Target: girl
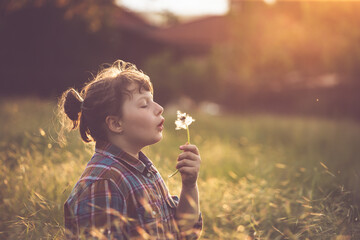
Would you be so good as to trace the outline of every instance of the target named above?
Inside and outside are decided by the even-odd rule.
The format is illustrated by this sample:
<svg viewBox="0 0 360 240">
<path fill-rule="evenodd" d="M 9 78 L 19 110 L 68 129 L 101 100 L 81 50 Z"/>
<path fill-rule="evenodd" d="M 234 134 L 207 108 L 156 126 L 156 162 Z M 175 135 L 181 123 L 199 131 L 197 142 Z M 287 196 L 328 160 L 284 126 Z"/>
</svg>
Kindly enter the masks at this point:
<svg viewBox="0 0 360 240">
<path fill-rule="evenodd" d="M 111 66 L 102 70 L 94 79 L 83 88 L 80 94 L 72 88 L 64 92 L 58 106 L 72 122 L 72 129 L 79 127 L 81 137 L 84 142 L 96 141 L 95 152 L 64 205 L 65 228 L 67 237 L 73 239 L 78 239 L 82 236 L 112 239 L 195 239 L 199 238 L 202 227 L 202 218 L 200 213 L 197 180 L 201 161 L 198 148 L 194 145 L 186 144 L 179 147 L 183 152 L 179 155 L 176 167 L 181 174 L 182 182 L 182 188 L 180 199 L 175 196 L 171 196 L 161 176 L 151 161 L 140 151 L 144 147 L 159 142 L 162 138 L 162 134 L 164 119 L 162 115 L 163 109 L 160 105 L 153 101 L 153 89 L 149 77 L 139 70 L 132 64 L 119 60 Z"/>
</svg>

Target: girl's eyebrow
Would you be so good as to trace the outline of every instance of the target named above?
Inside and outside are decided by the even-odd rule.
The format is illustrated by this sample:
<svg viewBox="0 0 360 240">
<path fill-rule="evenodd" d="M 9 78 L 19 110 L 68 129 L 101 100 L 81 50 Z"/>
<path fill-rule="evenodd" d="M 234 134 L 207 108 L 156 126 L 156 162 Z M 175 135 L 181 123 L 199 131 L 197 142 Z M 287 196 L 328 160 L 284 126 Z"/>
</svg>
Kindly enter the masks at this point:
<svg viewBox="0 0 360 240">
<path fill-rule="evenodd" d="M 151 96 L 144 96 L 140 97 L 137 101 L 143 100 L 144 99 L 149 100 L 147 99 L 153 100 L 152 94 Z"/>
</svg>

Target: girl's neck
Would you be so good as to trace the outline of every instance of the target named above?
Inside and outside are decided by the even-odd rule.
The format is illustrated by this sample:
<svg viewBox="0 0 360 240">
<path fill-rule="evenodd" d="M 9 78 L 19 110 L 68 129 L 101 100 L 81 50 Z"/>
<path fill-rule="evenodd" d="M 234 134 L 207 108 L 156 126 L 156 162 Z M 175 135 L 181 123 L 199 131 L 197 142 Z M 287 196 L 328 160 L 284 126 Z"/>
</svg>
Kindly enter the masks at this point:
<svg viewBox="0 0 360 240">
<path fill-rule="evenodd" d="M 128 143 L 129 142 L 122 141 L 122 139 L 109 139 L 110 143 L 114 145 L 127 153 L 137 159 L 139 159 L 139 152 L 140 152 L 142 148 L 133 145 Z"/>
<path fill-rule="evenodd" d="M 138 151 L 134 153 L 129 151 L 125 149 L 121 149 L 130 155 L 137 159 L 139 159 L 139 152 L 141 151 Z"/>
</svg>

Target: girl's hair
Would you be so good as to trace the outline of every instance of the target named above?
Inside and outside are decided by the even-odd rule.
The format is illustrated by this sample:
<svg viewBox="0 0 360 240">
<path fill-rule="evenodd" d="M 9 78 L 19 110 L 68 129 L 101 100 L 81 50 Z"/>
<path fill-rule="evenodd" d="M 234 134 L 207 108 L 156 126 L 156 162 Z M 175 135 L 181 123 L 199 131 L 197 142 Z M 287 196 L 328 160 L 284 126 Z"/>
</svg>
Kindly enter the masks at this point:
<svg viewBox="0 0 360 240">
<path fill-rule="evenodd" d="M 139 71 L 135 65 L 121 60 L 117 60 L 110 66 L 102 68 L 92 81 L 88 82 L 79 93 L 73 88 L 66 90 L 62 95 L 58 103 L 58 112 L 60 115 L 61 128 L 59 134 L 59 138 L 62 143 L 66 142 L 64 135 L 64 129 L 73 130 L 79 128 L 81 137 L 84 142 L 88 142 L 100 140 L 107 140 L 105 118 L 110 115 L 114 115 L 122 117 L 122 107 L 126 97 L 131 98 L 133 91 L 137 90 L 140 92 L 143 90 L 153 92 L 153 88 L 149 77 L 140 70 Z M 133 90 L 128 87 L 134 84 L 138 86 Z"/>
</svg>

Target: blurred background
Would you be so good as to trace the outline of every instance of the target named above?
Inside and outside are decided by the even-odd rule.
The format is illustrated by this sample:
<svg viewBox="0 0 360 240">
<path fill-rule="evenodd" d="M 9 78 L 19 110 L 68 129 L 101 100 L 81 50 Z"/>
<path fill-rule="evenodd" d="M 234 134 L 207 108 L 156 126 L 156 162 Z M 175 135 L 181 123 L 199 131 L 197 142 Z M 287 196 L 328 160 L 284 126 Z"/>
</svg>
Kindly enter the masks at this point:
<svg viewBox="0 0 360 240">
<path fill-rule="evenodd" d="M 140 0 L 136 1 L 114 0 L 16 0 L 3 0 L 0 4 L 0 96 L 38 96 L 44 98 L 55 98 L 69 87 L 81 88 L 98 70 L 100 64 L 113 62 L 117 59 L 133 62 L 152 78 L 155 88 L 155 99 L 162 104 L 181 101 L 189 104 L 193 103 L 207 111 L 215 114 L 222 110 L 240 112 L 268 112 L 285 114 L 316 115 L 335 118 L 360 118 L 359 100 L 360 54 L 360 3 L 355 1 L 320 1 L 316 2 L 296 1 L 246 1 L 240 0 L 182 1 Z"/>
<path fill-rule="evenodd" d="M 178 174 L 170 179 L 166 177 L 174 171 L 180 145 L 186 141 L 186 131 L 175 131 L 174 123 L 177 109 L 191 114 L 197 120 L 190 126 L 191 140 L 201 151 L 202 165 L 198 182 L 204 227 L 201 239 L 281 240 L 320 239 L 339 240 L 360 239 L 360 93 L 360 1 L 193 0 L 0 0 L 0 239 L 64 239 L 63 205 L 94 151 L 94 145 L 82 143 L 77 130 L 66 135 L 69 144 L 61 145 L 57 137 L 61 126 L 56 111 L 57 99 L 66 88 L 74 87 L 79 90 L 97 73 L 100 65 L 120 59 L 134 63 L 151 77 L 155 90 L 154 99 L 165 107 L 164 140 L 144 150 L 160 171 L 173 195 L 181 192 L 181 180 Z"/>
</svg>

